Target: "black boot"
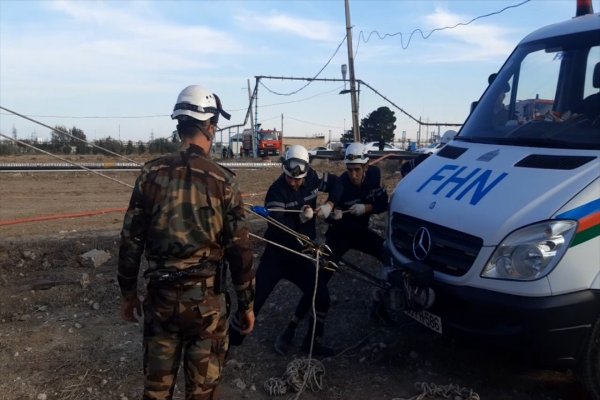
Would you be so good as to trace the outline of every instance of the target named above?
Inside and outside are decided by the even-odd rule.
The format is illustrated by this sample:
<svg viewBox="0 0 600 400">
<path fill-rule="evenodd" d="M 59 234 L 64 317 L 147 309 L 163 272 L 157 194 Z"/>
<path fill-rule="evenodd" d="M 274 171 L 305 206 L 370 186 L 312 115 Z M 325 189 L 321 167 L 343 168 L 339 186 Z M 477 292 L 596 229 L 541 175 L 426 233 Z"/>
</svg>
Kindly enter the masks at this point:
<svg viewBox="0 0 600 400">
<path fill-rule="evenodd" d="M 385 325 L 390 327 L 397 326 L 397 322 L 392 318 L 387 309 L 382 301 L 378 300 L 373 300 L 370 306 L 370 319 L 376 322 L 385 324 Z"/>
<path fill-rule="evenodd" d="M 335 350 L 331 347 L 327 346 L 322 343 L 322 338 L 315 336 L 313 343 L 312 351 L 312 355 L 315 356 L 327 358 L 328 357 L 332 357 L 337 354 Z M 311 335 L 308 333 L 304 340 L 302 345 L 301 350 L 307 353 L 310 353 Z"/>
<path fill-rule="evenodd" d="M 295 335 L 295 324 L 290 323 L 286 328 L 283 333 L 279 334 L 276 338 L 274 345 L 274 349 L 278 354 L 283 355 L 287 354 L 292 344 L 293 339 Z"/>
</svg>

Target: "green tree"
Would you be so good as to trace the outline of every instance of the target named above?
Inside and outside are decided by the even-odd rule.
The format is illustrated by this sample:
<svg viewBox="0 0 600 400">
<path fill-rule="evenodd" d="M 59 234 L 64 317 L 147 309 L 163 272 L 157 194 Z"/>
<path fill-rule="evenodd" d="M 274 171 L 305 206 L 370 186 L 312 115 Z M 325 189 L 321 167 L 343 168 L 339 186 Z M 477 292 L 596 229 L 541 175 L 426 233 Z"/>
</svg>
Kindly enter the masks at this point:
<svg viewBox="0 0 600 400">
<path fill-rule="evenodd" d="M 109 136 L 110 137 L 95 140 L 94 143 L 98 146 L 105 149 L 109 150 L 115 153 L 121 154 L 123 149 L 121 148 L 123 147 L 120 141 L 116 140 Z M 92 151 L 94 154 L 103 153 L 100 149 L 94 147 Z"/>
<path fill-rule="evenodd" d="M 133 143 L 130 139 L 127 143 L 125 151 L 126 154 L 129 155 L 133 153 L 134 152 L 134 148 Z"/>
<path fill-rule="evenodd" d="M 70 145 L 71 139 L 68 135 L 64 134 L 64 132 L 70 132 L 66 127 L 61 125 L 57 125 L 51 133 L 51 137 L 50 141 L 51 145 L 51 150 L 57 152 L 63 153 L 68 155 L 71 151 Z"/>
<path fill-rule="evenodd" d="M 145 153 L 146 149 L 146 147 L 142 141 L 140 139 L 137 143 L 137 148 L 138 154 L 142 154 Z"/>
<path fill-rule="evenodd" d="M 362 139 L 367 142 L 372 142 L 372 141 L 388 143 L 389 142 L 393 142 L 394 136 L 396 118 L 393 111 L 384 106 L 379 108 L 368 115 L 366 118 L 362 119 L 360 130 Z"/>
<path fill-rule="evenodd" d="M 88 144 L 84 142 L 87 140 L 85 133 L 80 128 L 73 127 L 69 132 L 74 138 L 71 137 L 69 142 L 70 146 L 75 146 L 77 154 L 87 154 L 89 150 Z M 76 138 L 81 140 L 74 139 Z"/>
<path fill-rule="evenodd" d="M 171 141 L 171 138 L 167 139 L 168 138 L 156 138 L 158 139 L 151 140 L 148 144 L 148 152 L 152 154 L 156 153 L 161 154 L 168 153 L 176 151 L 179 147 L 179 143 L 175 143 Z"/>
<path fill-rule="evenodd" d="M 352 129 L 345 131 L 341 136 L 340 141 L 343 143 L 347 143 L 354 142 L 354 137 L 353 130 Z"/>
</svg>

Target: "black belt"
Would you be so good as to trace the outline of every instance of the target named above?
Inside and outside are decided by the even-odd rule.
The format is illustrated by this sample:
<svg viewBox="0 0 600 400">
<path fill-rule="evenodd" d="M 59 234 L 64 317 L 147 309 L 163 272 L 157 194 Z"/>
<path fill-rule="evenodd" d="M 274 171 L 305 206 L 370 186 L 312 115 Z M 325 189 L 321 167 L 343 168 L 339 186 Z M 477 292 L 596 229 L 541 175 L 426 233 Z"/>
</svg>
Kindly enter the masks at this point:
<svg viewBox="0 0 600 400">
<path fill-rule="evenodd" d="M 187 286 L 194 286 L 201 285 L 207 287 L 214 287 L 215 281 L 215 277 L 212 275 L 208 276 L 196 275 L 196 274 L 204 272 L 204 274 L 209 267 L 216 267 L 215 263 L 206 262 L 197 266 L 181 270 L 158 273 L 153 273 L 150 278 L 153 281 L 161 283 L 176 283 Z"/>
<path fill-rule="evenodd" d="M 166 274 L 153 279 L 150 281 L 159 284 L 167 284 L 175 286 L 190 287 L 200 286 L 204 289 L 209 288 L 213 288 L 215 284 L 215 277 L 213 276 L 202 277 L 196 276 L 197 277 L 189 276 L 172 276 L 178 273 L 173 274 Z"/>
</svg>

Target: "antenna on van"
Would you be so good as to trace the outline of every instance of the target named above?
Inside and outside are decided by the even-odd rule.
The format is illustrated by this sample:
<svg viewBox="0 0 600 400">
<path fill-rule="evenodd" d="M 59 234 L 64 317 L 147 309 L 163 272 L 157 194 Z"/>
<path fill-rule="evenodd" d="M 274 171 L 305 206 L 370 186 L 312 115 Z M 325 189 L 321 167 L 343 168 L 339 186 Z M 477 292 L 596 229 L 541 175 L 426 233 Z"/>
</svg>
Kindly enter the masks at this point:
<svg viewBox="0 0 600 400">
<path fill-rule="evenodd" d="M 577 17 L 588 14 L 593 14 L 593 7 L 592 0 L 577 0 L 576 17 Z"/>
</svg>

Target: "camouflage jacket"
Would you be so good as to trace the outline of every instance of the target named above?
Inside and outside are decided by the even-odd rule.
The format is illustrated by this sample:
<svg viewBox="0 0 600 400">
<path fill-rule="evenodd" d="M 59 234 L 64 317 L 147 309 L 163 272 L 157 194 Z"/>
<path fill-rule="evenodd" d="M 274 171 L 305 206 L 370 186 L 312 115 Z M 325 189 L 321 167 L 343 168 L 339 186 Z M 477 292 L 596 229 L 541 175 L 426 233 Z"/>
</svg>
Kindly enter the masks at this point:
<svg viewBox="0 0 600 400">
<path fill-rule="evenodd" d="M 145 164 L 135 184 L 121 233 L 118 267 L 118 282 L 123 296 L 136 295 L 141 256 L 144 252 L 148 261 L 148 268 L 143 275 L 149 278 L 190 270 L 190 278 L 206 278 L 217 274 L 217 265 L 225 258 L 228 264 L 240 308 L 244 310 L 251 307 L 254 299 L 254 272 L 252 266 L 253 259 L 244 212 L 243 203 L 234 173 L 220 166 L 205 155 L 202 149 L 193 144 L 179 152 L 160 157 Z"/>
</svg>

